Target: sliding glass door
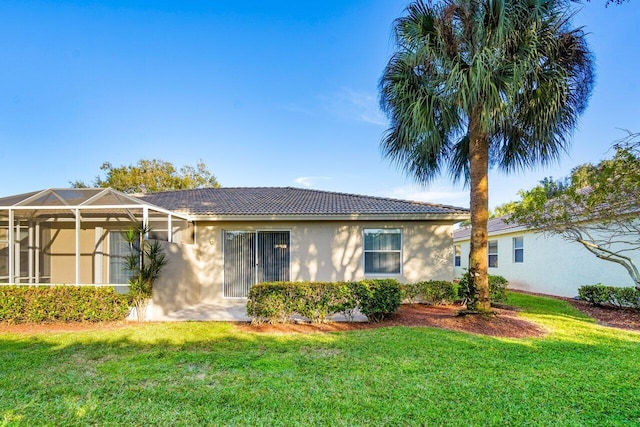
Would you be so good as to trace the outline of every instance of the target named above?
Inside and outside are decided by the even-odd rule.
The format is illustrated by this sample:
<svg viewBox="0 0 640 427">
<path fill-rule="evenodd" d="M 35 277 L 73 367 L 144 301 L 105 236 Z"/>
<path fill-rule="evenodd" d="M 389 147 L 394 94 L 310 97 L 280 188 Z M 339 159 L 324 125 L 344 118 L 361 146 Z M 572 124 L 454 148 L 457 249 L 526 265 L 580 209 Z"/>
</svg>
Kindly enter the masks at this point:
<svg viewBox="0 0 640 427">
<path fill-rule="evenodd" d="M 223 231 L 224 246 L 223 250 L 224 262 L 224 272 L 223 295 L 232 298 L 237 297 L 241 298 L 246 297 L 251 286 L 259 282 L 286 281 L 290 280 L 290 232 L 286 231 Z"/>
</svg>

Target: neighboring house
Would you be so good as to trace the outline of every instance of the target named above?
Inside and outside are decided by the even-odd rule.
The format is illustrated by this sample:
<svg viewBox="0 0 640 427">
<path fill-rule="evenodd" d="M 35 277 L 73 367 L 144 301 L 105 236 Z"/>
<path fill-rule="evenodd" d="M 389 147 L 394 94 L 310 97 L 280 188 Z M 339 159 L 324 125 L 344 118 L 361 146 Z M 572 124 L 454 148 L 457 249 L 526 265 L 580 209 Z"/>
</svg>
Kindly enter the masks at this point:
<svg viewBox="0 0 640 427">
<path fill-rule="evenodd" d="M 489 219 L 488 228 L 488 272 L 492 275 L 500 275 L 508 279 L 510 288 L 539 293 L 569 297 L 577 296 L 579 286 L 600 283 L 616 286 L 634 286 L 633 282 L 623 267 L 610 261 L 600 260 L 578 243 L 567 241 L 558 236 L 551 236 L 514 224 L 506 224 L 502 218 Z M 470 246 L 470 227 L 464 227 L 454 231 L 454 268 L 456 277 L 462 276 L 467 268 Z"/>
<path fill-rule="evenodd" d="M 245 298 L 251 285 L 263 281 L 335 281 L 390 277 L 405 282 L 433 279 L 451 280 L 454 274 L 451 261 L 453 223 L 469 218 L 467 209 L 427 203 L 295 188 L 215 188 L 164 192 L 134 197 L 109 189 L 52 189 L 0 199 L 0 283 L 45 283 L 126 285 L 129 278 L 123 259 L 128 249 L 121 232 L 137 223 L 148 223 L 152 230 L 149 237 L 164 241 L 169 261 L 155 286 L 154 304 L 166 312 L 202 302 L 214 302 L 229 298 Z"/>
</svg>

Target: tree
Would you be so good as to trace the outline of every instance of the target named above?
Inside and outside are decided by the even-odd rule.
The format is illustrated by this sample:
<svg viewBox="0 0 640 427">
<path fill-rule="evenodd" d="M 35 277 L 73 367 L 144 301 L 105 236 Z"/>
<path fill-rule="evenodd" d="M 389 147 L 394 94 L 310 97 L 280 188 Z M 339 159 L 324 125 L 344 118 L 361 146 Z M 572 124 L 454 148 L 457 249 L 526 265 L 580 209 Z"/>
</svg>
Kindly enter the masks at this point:
<svg viewBox="0 0 640 427">
<path fill-rule="evenodd" d="M 93 186 L 105 188 L 109 187 L 127 193 L 152 193 L 162 191 L 201 188 L 216 188 L 220 186 L 216 178 L 208 169 L 205 163 L 201 159 L 196 166 L 185 166 L 177 170 L 172 163 L 156 159 L 148 160 L 142 159 L 135 165 L 114 167 L 110 162 L 104 162 L 100 169 L 106 173 L 104 178 L 99 176 L 92 182 Z M 89 186 L 82 181 L 77 180 L 69 183 L 75 188 L 85 188 Z"/>
<path fill-rule="evenodd" d="M 640 250 L 640 223 L 637 216 L 640 211 L 640 134 L 630 134 L 628 138 L 615 146 L 616 151 L 612 158 L 603 160 L 596 164 L 585 164 L 574 168 L 564 186 L 553 191 L 549 191 L 548 181 L 528 191 L 520 192 L 521 200 L 516 204 L 516 208 L 507 221 L 517 223 L 550 235 L 558 235 L 569 241 L 580 243 L 590 252 L 600 259 L 616 263 L 625 268 L 636 285 L 640 290 L 640 271 L 630 255 Z"/>
<path fill-rule="evenodd" d="M 381 107 L 391 121 L 381 143 L 383 153 L 421 183 L 431 183 L 446 167 L 454 181 L 463 178 L 470 188 L 471 238 L 469 270 L 477 298 L 468 305 L 468 309 L 490 310 L 487 267 L 488 169 L 494 166 L 506 172 L 556 160 L 569 144 L 568 136 L 586 107 L 593 83 L 593 62 L 582 28 L 572 28 L 570 3 L 563 0 L 444 0 L 435 4 L 416 0 L 407 7 L 405 15 L 394 22 L 396 49 L 380 79 Z"/>
</svg>

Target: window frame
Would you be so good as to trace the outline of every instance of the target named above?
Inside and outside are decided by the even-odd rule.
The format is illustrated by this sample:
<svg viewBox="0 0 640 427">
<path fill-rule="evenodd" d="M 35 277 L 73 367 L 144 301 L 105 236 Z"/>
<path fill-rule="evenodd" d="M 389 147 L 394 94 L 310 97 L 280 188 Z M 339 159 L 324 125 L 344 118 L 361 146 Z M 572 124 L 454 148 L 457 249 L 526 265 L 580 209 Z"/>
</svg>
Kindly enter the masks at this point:
<svg viewBox="0 0 640 427">
<path fill-rule="evenodd" d="M 363 250 L 362 261 L 363 271 L 366 276 L 399 276 L 403 274 L 403 255 L 404 233 L 403 228 L 363 228 L 362 238 L 363 236 L 362 245 Z M 366 266 L 366 253 L 399 253 L 399 268 L 398 272 L 389 273 L 383 272 L 368 272 Z M 367 232 L 381 232 L 385 234 L 400 234 L 400 248 L 397 250 L 380 250 L 366 249 L 366 236 Z"/>
<path fill-rule="evenodd" d="M 497 238 L 492 240 L 488 240 L 487 243 L 488 261 L 487 259 L 488 264 L 488 268 L 498 268 L 499 266 L 499 246 Z M 495 252 L 491 252 L 491 243 L 495 243 Z M 491 262 L 492 256 L 495 257 L 495 265 L 490 265 L 492 264 Z"/>
<path fill-rule="evenodd" d="M 513 249 L 513 262 L 516 263 L 524 263 L 524 240 L 523 236 L 515 236 L 517 237 L 513 237 L 512 241 Z M 516 255 L 519 250 L 521 254 L 520 260 L 518 260 L 517 255 Z M 516 243 L 519 238 L 520 242 L 520 247 L 516 246 Z"/>
<path fill-rule="evenodd" d="M 454 267 L 461 267 L 461 245 L 459 244 L 454 244 L 454 250 L 453 248 L 454 254 Z"/>
<path fill-rule="evenodd" d="M 108 251 L 106 251 L 108 258 L 106 264 L 106 282 L 112 285 L 129 286 L 129 280 L 125 283 L 115 283 L 112 279 L 112 274 L 118 274 L 112 271 L 113 268 L 112 263 L 112 258 L 116 258 L 122 261 L 119 262 L 125 262 L 127 254 L 121 255 L 114 255 L 112 252 L 112 236 L 117 234 L 122 237 L 122 235 L 128 230 L 124 229 L 107 229 L 107 239 Z M 127 243 L 123 236 L 123 240 L 117 243 Z M 131 271 L 129 275 L 133 279 L 133 274 Z M 139 240 L 136 241 L 139 247 Z M 130 249 L 126 251 L 130 253 Z M 122 275 L 125 276 L 124 272 Z"/>
</svg>

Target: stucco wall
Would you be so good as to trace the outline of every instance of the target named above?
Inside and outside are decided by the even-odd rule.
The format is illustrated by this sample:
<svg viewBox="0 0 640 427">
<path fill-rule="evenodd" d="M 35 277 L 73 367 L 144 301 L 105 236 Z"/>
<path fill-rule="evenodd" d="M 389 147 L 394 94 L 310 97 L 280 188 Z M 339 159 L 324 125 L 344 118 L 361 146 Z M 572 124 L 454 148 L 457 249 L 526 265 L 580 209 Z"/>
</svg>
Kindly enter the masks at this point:
<svg viewBox="0 0 640 427">
<path fill-rule="evenodd" d="M 524 232 L 518 232 L 489 237 L 489 240 L 498 240 L 498 268 L 489 268 L 489 274 L 502 275 L 508 280 L 510 288 L 553 295 L 572 297 L 577 296 L 579 286 L 598 283 L 616 286 L 634 286 L 632 281 L 624 268 L 614 263 L 598 259 L 580 244 L 566 241 L 556 236 L 547 237 L 540 233 Z M 523 236 L 524 254 L 524 263 L 515 263 L 513 259 L 513 237 Z M 455 267 L 455 276 L 460 277 L 468 266 L 469 240 L 454 243 L 462 245 L 461 267 Z"/>
<path fill-rule="evenodd" d="M 155 303 L 169 309 L 176 309 L 183 305 L 199 301 L 214 302 L 223 300 L 223 253 L 222 238 L 224 230 L 271 230 L 290 231 L 291 241 L 291 280 L 336 281 L 381 277 L 392 277 L 404 282 L 434 279 L 451 280 L 453 276 L 451 236 L 452 226 L 449 222 L 426 221 L 388 222 L 328 222 L 197 222 L 195 233 L 195 244 L 167 244 L 170 261 L 156 285 Z M 364 228 L 399 228 L 403 229 L 402 274 L 389 276 L 365 275 L 363 267 L 363 232 Z"/>
<path fill-rule="evenodd" d="M 382 277 L 393 277 L 402 282 L 412 282 L 432 279 L 451 280 L 453 276 L 451 236 L 453 226 L 448 222 L 425 221 L 381 222 L 364 221 L 338 222 L 324 221 L 310 222 L 199 222 L 195 228 L 195 240 L 194 244 L 162 242 L 169 261 L 155 285 L 154 301 L 165 313 L 200 302 L 219 302 L 223 300 L 223 230 L 277 230 L 290 232 L 291 259 L 290 268 L 291 281 L 338 281 Z M 402 273 L 397 275 L 365 275 L 363 264 L 363 231 L 367 228 L 402 228 Z M 108 233 L 113 230 L 111 224 L 84 224 L 80 232 L 81 249 L 80 276 L 81 283 L 107 283 L 109 275 L 109 244 Z M 75 283 L 75 229 L 72 224 L 56 225 L 51 231 L 51 240 L 45 251 L 51 258 L 51 283 Z M 95 262 L 101 258 L 102 266 L 98 269 Z M 96 226 L 104 227 L 96 233 Z M 102 240 L 102 250 L 97 250 Z"/>
</svg>

